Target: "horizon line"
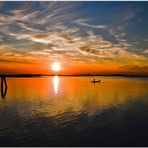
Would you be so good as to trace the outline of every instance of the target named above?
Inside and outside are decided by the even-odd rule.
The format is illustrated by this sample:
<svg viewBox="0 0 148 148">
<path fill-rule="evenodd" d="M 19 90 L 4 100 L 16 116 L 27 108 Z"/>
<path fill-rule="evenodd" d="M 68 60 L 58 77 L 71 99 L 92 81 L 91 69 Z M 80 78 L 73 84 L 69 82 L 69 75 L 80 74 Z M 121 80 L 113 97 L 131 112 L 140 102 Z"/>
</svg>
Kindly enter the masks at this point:
<svg viewBox="0 0 148 148">
<path fill-rule="evenodd" d="M 120 76 L 135 77 L 148 77 L 147 73 L 146 75 L 144 74 L 107 74 L 109 75 L 103 74 L 63 74 L 65 75 L 61 74 L 0 74 L 0 77 L 4 76 L 7 77 L 34 77 L 49 76 Z"/>
</svg>

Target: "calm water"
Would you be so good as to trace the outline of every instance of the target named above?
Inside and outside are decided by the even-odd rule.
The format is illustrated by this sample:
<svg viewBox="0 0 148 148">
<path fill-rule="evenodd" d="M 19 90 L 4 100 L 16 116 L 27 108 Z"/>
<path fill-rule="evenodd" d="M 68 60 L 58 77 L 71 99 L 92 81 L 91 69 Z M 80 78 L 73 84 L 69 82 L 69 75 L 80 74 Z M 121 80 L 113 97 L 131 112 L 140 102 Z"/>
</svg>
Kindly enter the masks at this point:
<svg viewBox="0 0 148 148">
<path fill-rule="evenodd" d="M 7 78 L 8 89 L 5 98 L 0 96 L 0 146 L 148 146 L 148 78 L 135 78 L 113 77 L 96 77 L 96 79 L 101 79 L 101 83 L 93 84 L 90 82 L 93 77 L 56 77 L 26 78 Z"/>
</svg>

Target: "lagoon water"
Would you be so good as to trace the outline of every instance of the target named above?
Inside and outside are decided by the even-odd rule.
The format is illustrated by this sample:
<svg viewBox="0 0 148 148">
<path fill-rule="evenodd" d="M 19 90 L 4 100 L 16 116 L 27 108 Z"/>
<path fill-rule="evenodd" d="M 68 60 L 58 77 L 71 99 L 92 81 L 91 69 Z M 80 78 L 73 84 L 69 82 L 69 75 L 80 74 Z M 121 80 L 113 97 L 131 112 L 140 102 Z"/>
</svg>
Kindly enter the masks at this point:
<svg viewBox="0 0 148 148">
<path fill-rule="evenodd" d="M 0 96 L 0 146 L 148 146 L 148 79 L 146 78 L 109 77 L 95 77 L 97 79 L 101 79 L 101 83 L 92 84 L 91 81 L 93 77 L 63 77 L 53 76 L 55 77 L 21 78 L 7 78 L 7 83 L 8 87 L 5 98 Z"/>
</svg>

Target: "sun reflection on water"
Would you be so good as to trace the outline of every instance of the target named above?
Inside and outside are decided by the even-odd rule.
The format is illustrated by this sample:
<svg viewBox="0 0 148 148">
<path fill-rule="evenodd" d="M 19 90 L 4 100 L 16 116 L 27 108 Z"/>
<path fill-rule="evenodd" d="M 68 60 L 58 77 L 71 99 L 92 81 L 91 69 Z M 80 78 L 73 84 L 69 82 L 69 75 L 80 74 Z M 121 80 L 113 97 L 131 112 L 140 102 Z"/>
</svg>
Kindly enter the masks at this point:
<svg viewBox="0 0 148 148">
<path fill-rule="evenodd" d="M 54 91 L 56 95 L 58 92 L 59 79 L 59 77 L 58 76 L 54 76 L 53 79 Z"/>
</svg>

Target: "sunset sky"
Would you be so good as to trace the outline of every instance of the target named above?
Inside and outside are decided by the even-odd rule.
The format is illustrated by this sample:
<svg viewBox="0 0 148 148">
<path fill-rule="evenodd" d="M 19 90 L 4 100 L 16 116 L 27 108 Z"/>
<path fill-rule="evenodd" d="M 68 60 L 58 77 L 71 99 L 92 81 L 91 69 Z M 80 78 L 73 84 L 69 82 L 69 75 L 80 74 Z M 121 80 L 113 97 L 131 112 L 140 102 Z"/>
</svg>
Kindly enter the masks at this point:
<svg viewBox="0 0 148 148">
<path fill-rule="evenodd" d="M 65 74 L 63 75 L 72 74 L 103 74 L 107 75 L 114 74 L 143 74 L 148 75 L 148 2 L 79 2 L 36 2 L 35 1 L 29 2 L 10 2 L 0 2 L 0 74 Z M 60 67 L 54 67 L 58 65 Z"/>
</svg>

